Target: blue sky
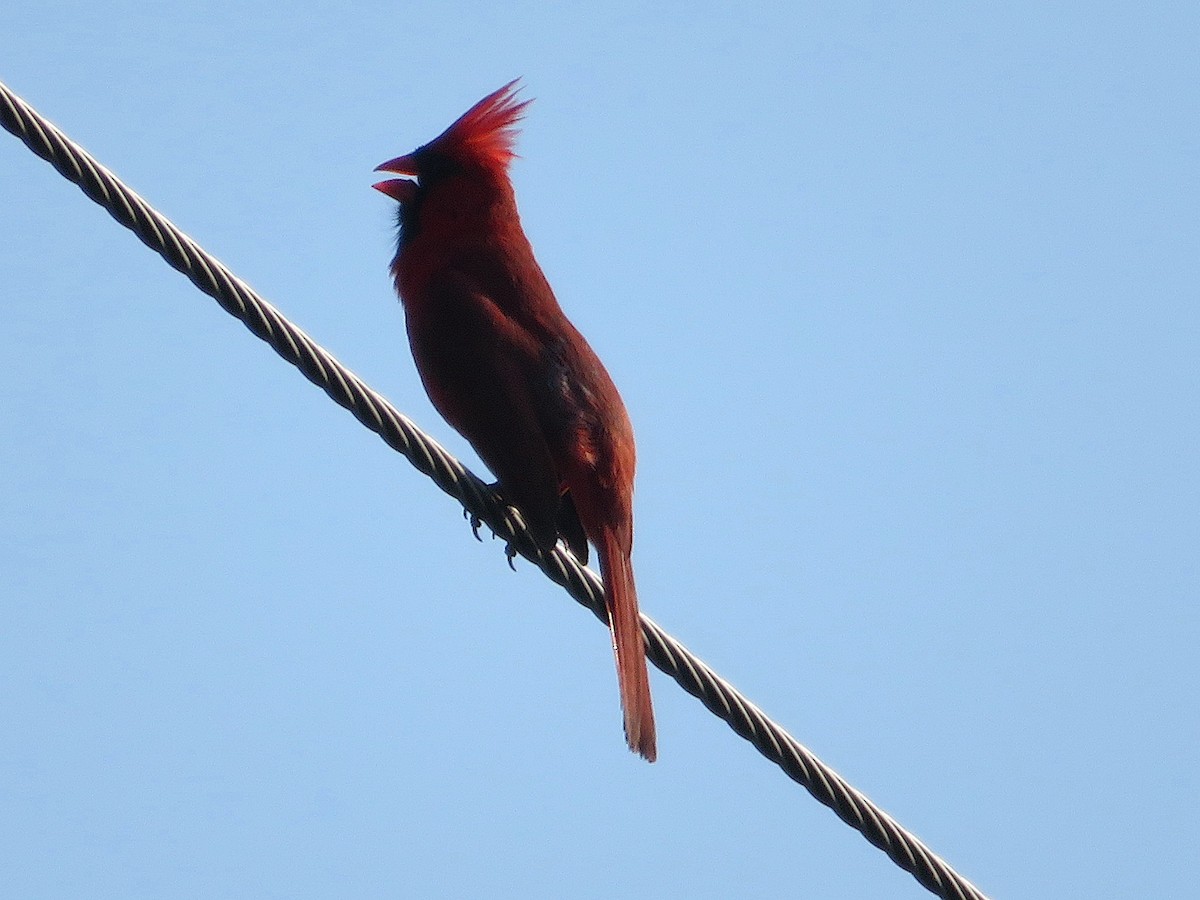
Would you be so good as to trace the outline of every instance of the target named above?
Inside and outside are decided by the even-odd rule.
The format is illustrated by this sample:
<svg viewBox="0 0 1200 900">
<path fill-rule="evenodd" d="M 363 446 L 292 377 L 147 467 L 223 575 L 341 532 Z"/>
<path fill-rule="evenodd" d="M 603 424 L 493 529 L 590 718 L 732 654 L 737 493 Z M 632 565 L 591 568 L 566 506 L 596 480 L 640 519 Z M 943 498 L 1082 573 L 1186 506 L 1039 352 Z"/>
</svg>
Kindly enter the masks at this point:
<svg viewBox="0 0 1200 900">
<path fill-rule="evenodd" d="M 370 189 L 373 166 L 433 137 L 478 98 L 519 74 L 533 97 L 513 172 L 525 225 L 563 305 L 604 359 L 626 398 L 639 438 L 636 566 L 643 609 L 985 891 L 997 897 L 1182 896 L 1194 887 L 1200 565 L 1199 266 L 1200 14 L 1194 5 L 680 4 L 434 4 L 186 4 L 62 4 L 8 15 L 0 78 L 478 471 L 477 460 L 428 405 L 412 367 L 386 269 L 393 243 L 391 202 Z M 0 396 L 0 862 L 9 896 L 30 898 L 325 897 L 926 897 L 926 891 L 657 672 L 660 763 L 645 766 L 624 749 L 606 633 L 527 563 L 509 573 L 499 543 L 473 541 L 457 506 L 9 135 L 0 140 L 0 344 L 7 370 Z"/>
</svg>

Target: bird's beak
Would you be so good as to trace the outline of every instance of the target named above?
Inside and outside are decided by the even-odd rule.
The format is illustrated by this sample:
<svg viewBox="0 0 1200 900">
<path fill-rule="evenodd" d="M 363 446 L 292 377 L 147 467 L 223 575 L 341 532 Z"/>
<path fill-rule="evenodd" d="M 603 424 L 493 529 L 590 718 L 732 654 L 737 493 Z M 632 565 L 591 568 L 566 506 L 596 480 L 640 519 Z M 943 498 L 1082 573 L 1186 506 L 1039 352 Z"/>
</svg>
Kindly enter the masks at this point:
<svg viewBox="0 0 1200 900">
<path fill-rule="evenodd" d="M 419 168 L 414 154 L 407 154 L 393 159 L 378 165 L 374 171 L 384 172 L 415 177 L 419 176 Z"/>
<path fill-rule="evenodd" d="M 406 179 L 390 179 L 371 185 L 376 189 L 397 201 L 401 203 L 409 202 L 415 197 L 417 190 L 416 182 Z M 419 176 L 419 171 L 416 160 L 412 154 L 408 154 L 393 159 L 379 165 L 375 170 L 390 173 L 409 176 L 414 178 Z"/>
</svg>

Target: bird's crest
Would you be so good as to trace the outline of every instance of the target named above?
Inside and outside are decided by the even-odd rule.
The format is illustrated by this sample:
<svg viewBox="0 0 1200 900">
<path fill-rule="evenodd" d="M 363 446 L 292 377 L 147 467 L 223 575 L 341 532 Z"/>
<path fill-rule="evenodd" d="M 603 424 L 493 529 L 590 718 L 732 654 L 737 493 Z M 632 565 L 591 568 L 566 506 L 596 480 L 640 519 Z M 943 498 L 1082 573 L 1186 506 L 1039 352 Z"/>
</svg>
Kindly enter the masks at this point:
<svg viewBox="0 0 1200 900">
<path fill-rule="evenodd" d="M 516 126 L 531 100 L 517 101 L 516 96 L 518 78 L 479 101 L 427 146 L 450 156 L 479 163 L 490 168 L 505 169 L 515 154 L 513 147 L 516 136 Z"/>
</svg>

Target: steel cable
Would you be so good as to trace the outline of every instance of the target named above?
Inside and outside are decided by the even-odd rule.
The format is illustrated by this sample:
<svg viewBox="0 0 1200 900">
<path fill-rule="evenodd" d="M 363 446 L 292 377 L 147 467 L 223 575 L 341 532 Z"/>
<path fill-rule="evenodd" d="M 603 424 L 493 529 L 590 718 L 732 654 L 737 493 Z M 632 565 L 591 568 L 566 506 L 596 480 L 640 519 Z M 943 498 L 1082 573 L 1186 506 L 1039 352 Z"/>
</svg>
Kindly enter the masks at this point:
<svg viewBox="0 0 1200 900">
<path fill-rule="evenodd" d="M 546 553 L 533 542 L 517 512 L 503 504 L 493 490 L 367 385 L 66 136 L 0 82 L 0 123 L 168 262 L 353 415 L 463 505 L 468 514 L 481 521 L 607 624 L 601 581 L 560 547 Z M 649 659 L 820 801 L 933 893 L 948 900 L 986 900 L 986 896 L 818 758 L 643 613 L 642 624 Z"/>
</svg>

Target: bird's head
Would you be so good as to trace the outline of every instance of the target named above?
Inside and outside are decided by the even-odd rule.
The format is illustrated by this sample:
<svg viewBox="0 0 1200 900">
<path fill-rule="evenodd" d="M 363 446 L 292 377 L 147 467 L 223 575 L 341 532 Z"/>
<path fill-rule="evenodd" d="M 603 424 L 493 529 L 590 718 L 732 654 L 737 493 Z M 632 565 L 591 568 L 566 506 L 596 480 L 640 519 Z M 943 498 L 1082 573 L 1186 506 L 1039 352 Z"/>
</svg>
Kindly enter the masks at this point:
<svg viewBox="0 0 1200 900">
<path fill-rule="evenodd" d="M 376 167 L 378 171 L 407 177 L 378 182 L 372 186 L 404 206 L 415 204 L 428 188 L 457 174 L 482 174 L 505 178 L 509 163 L 515 155 L 513 149 L 516 133 L 516 126 L 530 100 L 518 101 L 515 96 L 518 89 L 516 79 L 478 102 L 436 138 L 410 153 L 392 159 Z"/>
</svg>

